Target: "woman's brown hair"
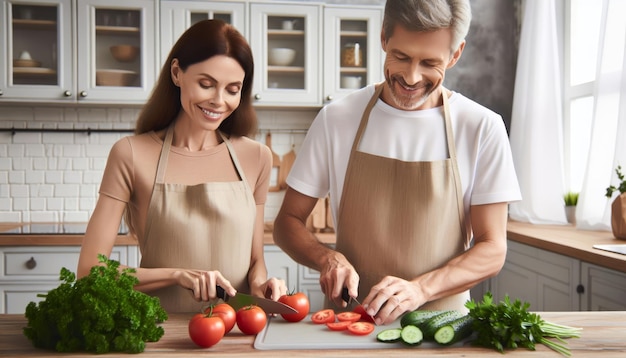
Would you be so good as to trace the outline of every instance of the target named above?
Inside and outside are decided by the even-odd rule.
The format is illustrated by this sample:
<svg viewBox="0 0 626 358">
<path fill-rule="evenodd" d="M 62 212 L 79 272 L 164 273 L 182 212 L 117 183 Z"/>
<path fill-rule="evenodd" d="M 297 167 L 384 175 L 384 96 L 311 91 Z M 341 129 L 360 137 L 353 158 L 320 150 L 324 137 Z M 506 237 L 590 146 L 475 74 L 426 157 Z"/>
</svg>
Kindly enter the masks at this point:
<svg viewBox="0 0 626 358">
<path fill-rule="evenodd" d="M 139 134 L 151 131 L 157 131 L 168 127 L 170 123 L 176 119 L 182 108 L 180 100 L 180 88 L 174 85 L 171 76 L 170 67 L 173 59 L 178 59 L 180 67 L 184 72 L 191 65 L 204 61 L 216 55 L 225 55 L 234 59 L 240 64 L 244 71 L 245 75 L 241 91 L 241 98 L 239 107 L 225 120 L 220 124 L 220 130 L 230 136 L 247 136 L 253 134 L 257 128 L 257 119 L 251 96 L 254 67 L 252 52 L 245 38 L 231 25 L 221 20 L 203 20 L 188 28 L 180 37 L 171 50 L 149 99 L 142 109 L 136 123 L 135 133 Z"/>
</svg>

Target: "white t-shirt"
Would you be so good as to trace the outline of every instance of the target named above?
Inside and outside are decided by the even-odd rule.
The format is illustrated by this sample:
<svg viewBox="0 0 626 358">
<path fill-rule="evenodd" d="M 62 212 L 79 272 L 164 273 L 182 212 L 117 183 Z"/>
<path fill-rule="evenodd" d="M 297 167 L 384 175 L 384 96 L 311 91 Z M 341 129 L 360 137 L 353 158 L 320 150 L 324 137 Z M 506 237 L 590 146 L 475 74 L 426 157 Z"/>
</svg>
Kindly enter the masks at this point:
<svg viewBox="0 0 626 358">
<path fill-rule="evenodd" d="M 450 112 L 464 199 L 465 213 L 468 218 L 470 205 L 477 205 L 521 200 L 521 195 L 515 171 L 506 129 L 500 115 L 454 91 L 449 100 Z M 317 115 L 310 128 L 287 179 L 288 185 L 297 191 L 308 196 L 322 198 L 330 193 L 332 211 L 335 222 L 343 188 L 350 152 L 364 109 L 374 93 L 374 86 L 370 85 L 324 107 Z M 372 154 L 407 161 L 434 161 L 448 158 L 444 121 L 443 107 L 414 111 L 397 110 L 378 99 L 371 113 L 358 150 Z"/>
</svg>

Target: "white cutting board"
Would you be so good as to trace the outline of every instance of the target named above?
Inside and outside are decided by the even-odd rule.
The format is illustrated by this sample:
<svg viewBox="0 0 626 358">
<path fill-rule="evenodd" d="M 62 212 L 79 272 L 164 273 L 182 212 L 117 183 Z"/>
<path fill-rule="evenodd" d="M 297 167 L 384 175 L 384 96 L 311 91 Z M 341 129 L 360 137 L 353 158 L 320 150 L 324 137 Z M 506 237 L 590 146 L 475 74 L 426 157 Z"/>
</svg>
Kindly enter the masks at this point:
<svg viewBox="0 0 626 358">
<path fill-rule="evenodd" d="M 391 324 L 376 327 L 373 333 L 365 336 L 357 336 L 346 331 L 332 331 L 323 324 L 313 324 L 309 315 L 300 322 L 287 322 L 279 316 L 269 318 L 266 327 L 255 337 L 254 348 L 261 350 L 282 350 L 305 349 L 363 349 L 408 348 L 427 347 L 431 348 L 442 347 L 435 342 L 424 341 L 420 346 L 412 347 L 401 342 L 387 343 L 376 341 L 376 334 L 383 330 L 393 328 L 400 328 L 399 320 Z M 460 347 L 469 342 L 468 339 L 446 347 Z"/>
</svg>

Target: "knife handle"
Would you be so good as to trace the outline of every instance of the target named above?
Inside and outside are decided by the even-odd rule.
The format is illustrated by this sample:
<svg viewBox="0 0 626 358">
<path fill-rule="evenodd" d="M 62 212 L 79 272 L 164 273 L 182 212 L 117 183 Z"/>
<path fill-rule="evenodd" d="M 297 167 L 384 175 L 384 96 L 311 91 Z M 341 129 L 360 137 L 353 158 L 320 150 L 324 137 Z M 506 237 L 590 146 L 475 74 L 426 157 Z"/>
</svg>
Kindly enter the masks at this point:
<svg viewBox="0 0 626 358">
<path fill-rule="evenodd" d="M 220 298 L 226 302 L 228 301 L 228 298 L 231 297 L 227 295 L 225 291 L 221 286 L 217 285 L 216 284 L 217 297 Z"/>
<path fill-rule="evenodd" d="M 348 288 L 346 287 L 345 286 L 342 290 L 341 296 L 343 300 L 347 303 L 350 303 L 351 297 L 349 295 Z"/>
</svg>

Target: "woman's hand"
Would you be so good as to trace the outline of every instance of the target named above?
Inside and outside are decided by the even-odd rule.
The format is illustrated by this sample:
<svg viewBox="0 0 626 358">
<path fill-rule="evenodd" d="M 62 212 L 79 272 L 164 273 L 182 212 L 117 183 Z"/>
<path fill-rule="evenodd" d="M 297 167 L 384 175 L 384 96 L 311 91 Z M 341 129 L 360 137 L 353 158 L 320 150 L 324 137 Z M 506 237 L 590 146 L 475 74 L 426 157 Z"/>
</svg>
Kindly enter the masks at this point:
<svg viewBox="0 0 626 358">
<path fill-rule="evenodd" d="M 279 298 L 287 293 L 287 289 L 285 281 L 282 279 L 272 277 L 259 286 L 257 287 L 251 287 L 251 294 L 256 296 L 268 298 L 273 300 L 277 302 Z"/>
<path fill-rule="evenodd" d="M 227 279 L 225 279 L 219 271 L 187 270 L 177 270 L 174 275 L 179 286 L 189 289 L 196 301 L 203 302 L 213 300 L 217 298 L 216 285 L 221 286 L 229 296 L 234 296 L 237 292 L 236 290 Z"/>
</svg>

